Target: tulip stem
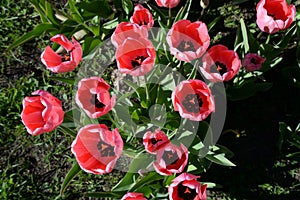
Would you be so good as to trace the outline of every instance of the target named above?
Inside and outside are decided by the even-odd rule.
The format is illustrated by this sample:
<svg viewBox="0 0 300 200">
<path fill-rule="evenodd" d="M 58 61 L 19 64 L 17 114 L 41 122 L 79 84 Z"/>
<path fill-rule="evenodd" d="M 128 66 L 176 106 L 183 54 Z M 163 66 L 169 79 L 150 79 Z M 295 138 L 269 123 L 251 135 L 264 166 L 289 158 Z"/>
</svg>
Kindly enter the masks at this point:
<svg viewBox="0 0 300 200">
<path fill-rule="evenodd" d="M 144 75 L 145 87 L 146 93 L 146 97 L 147 101 L 150 101 L 149 91 L 147 85 L 147 79 L 146 75 Z"/>
<path fill-rule="evenodd" d="M 110 112 L 108 113 L 107 114 L 107 115 L 109 119 L 112 123 L 114 125 L 116 126 L 114 127 L 118 127 L 118 125 L 114 119 L 112 117 Z"/>
<path fill-rule="evenodd" d="M 167 27 L 170 27 L 172 18 L 172 14 L 171 9 L 170 7 L 169 9 L 168 16 L 169 14 L 168 18 Z"/>
<path fill-rule="evenodd" d="M 196 75 L 198 62 L 198 59 L 195 63 L 193 68 L 187 80 L 194 79 Z"/>
</svg>

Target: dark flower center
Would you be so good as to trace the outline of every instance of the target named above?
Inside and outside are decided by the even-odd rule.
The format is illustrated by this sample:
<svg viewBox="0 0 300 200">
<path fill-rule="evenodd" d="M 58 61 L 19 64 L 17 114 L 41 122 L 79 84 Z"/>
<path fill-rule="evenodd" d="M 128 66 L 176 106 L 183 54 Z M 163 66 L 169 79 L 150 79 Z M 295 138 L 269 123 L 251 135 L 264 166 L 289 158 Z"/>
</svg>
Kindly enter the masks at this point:
<svg viewBox="0 0 300 200">
<path fill-rule="evenodd" d="M 147 25 L 147 22 L 143 21 L 140 21 L 139 24 L 139 26 L 146 25 Z"/>
<path fill-rule="evenodd" d="M 102 141 L 99 141 L 97 145 L 97 149 L 98 149 L 102 157 L 108 157 L 115 156 L 114 147 Z"/>
<path fill-rule="evenodd" d="M 200 98 L 199 94 L 188 94 L 185 98 L 182 103 L 185 109 L 189 112 L 197 113 L 199 112 L 201 107 L 203 103 L 202 99 Z"/>
<path fill-rule="evenodd" d="M 62 58 L 62 62 L 69 61 L 71 60 L 71 55 L 70 54 L 73 50 L 74 48 L 69 51 L 65 53 L 62 53 L 60 54 Z"/>
<path fill-rule="evenodd" d="M 257 64 L 257 62 L 255 58 L 251 58 L 250 61 L 251 63 L 256 64 Z"/>
<path fill-rule="evenodd" d="M 192 189 L 186 186 L 182 185 L 182 184 L 181 182 L 178 186 L 178 197 L 179 197 L 185 200 L 194 200 L 194 199 L 197 195 L 196 190 L 194 189 Z"/>
<path fill-rule="evenodd" d="M 187 51 L 196 51 L 194 46 L 192 42 L 190 41 L 186 41 L 182 40 L 180 44 L 178 45 L 177 49 L 182 52 Z"/>
<path fill-rule="evenodd" d="M 162 141 L 162 139 L 151 138 L 150 140 L 151 144 L 155 145 L 157 143 L 160 141 Z"/>
<path fill-rule="evenodd" d="M 140 67 L 142 63 L 146 58 L 143 56 L 138 56 L 133 60 L 131 60 L 131 62 L 133 69 L 136 69 Z"/>
<path fill-rule="evenodd" d="M 179 158 L 176 152 L 175 150 L 175 152 L 169 151 L 165 151 L 162 157 L 166 164 L 166 166 L 168 166 L 174 164 L 178 161 Z"/>
<path fill-rule="evenodd" d="M 274 15 L 276 14 L 268 13 L 266 14 L 271 17 L 275 20 L 277 20 L 276 16 Z"/>
<path fill-rule="evenodd" d="M 215 73 L 218 72 L 222 75 L 221 76 L 225 73 L 227 72 L 227 68 L 225 64 L 218 61 L 215 63 L 216 67 L 217 68 L 212 68 L 211 72 Z"/>
<path fill-rule="evenodd" d="M 62 56 L 62 62 L 69 61 L 71 60 L 71 57 L 70 52 L 65 52 L 67 53 L 64 53 L 60 56 Z"/>
<path fill-rule="evenodd" d="M 104 104 L 98 100 L 97 95 L 96 94 L 92 94 L 92 97 L 90 101 L 93 105 L 95 105 L 96 108 L 100 109 L 105 107 L 105 104 Z"/>
</svg>

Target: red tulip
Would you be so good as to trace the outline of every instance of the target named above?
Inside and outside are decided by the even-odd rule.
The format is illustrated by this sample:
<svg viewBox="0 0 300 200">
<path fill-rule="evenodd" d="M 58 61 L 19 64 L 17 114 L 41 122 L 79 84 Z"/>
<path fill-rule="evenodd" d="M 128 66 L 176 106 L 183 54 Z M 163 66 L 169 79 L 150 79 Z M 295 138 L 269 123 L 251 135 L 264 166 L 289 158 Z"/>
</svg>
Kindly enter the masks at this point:
<svg viewBox="0 0 300 200">
<path fill-rule="evenodd" d="M 257 4 L 256 8 L 257 14 L 257 18 L 256 22 L 261 31 L 271 34 L 275 33 L 281 30 L 289 28 L 295 17 L 296 13 L 296 9 L 294 5 L 288 5 L 286 1 L 287 0 L 262 0 Z"/>
<path fill-rule="evenodd" d="M 130 192 L 128 193 L 121 198 L 121 200 L 147 200 L 142 193 Z"/>
<path fill-rule="evenodd" d="M 257 54 L 253 53 L 248 53 L 243 60 L 243 65 L 248 72 L 255 71 L 255 70 L 259 70 L 262 66 L 262 64 L 266 59 L 262 57 Z"/>
<path fill-rule="evenodd" d="M 201 183 L 196 180 L 200 176 L 196 176 L 188 173 L 182 173 L 182 174 L 175 178 L 172 182 L 168 189 L 169 196 L 169 200 L 206 200 L 206 186 L 208 185 L 202 185 L 201 187 Z"/>
<path fill-rule="evenodd" d="M 48 69 L 53 72 L 60 73 L 73 71 L 80 62 L 82 59 L 82 49 L 80 44 L 73 38 L 71 43 L 63 34 L 59 34 L 54 36 L 50 39 L 53 42 L 60 44 L 66 51 L 65 53 L 60 53 L 54 52 L 52 48 L 48 45 L 41 55 L 41 60 L 42 62 L 47 68 Z"/>
<path fill-rule="evenodd" d="M 156 156 L 156 160 L 153 164 L 154 168 L 156 172 L 162 175 L 169 176 L 173 174 L 174 173 L 180 173 L 183 171 L 187 164 L 188 160 L 188 151 L 186 147 L 182 144 L 179 146 L 169 143 L 169 144 L 158 150 Z"/>
<path fill-rule="evenodd" d="M 147 152 L 151 154 L 156 154 L 157 151 L 165 146 L 170 142 L 167 135 L 162 131 L 160 130 L 156 130 L 155 132 L 151 132 L 151 131 L 146 132 L 143 138 L 143 143 Z"/>
<path fill-rule="evenodd" d="M 169 8 L 173 8 L 177 6 L 180 2 L 180 0 L 155 0 L 158 6 L 163 7 Z"/>
<path fill-rule="evenodd" d="M 149 28 L 153 27 L 154 23 L 153 17 L 149 10 L 143 7 L 143 6 L 139 4 L 135 6 L 133 15 L 130 19 L 131 24 L 132 23 L 135 23 L 139 25 L 139 26 L 143 26 L 147 28 Z"/>
<path fill-rule="evenodd" d="M 200 67 L 200 69 L 205 78 L 211 81 L 215 82 L 228 81 L 232 79 L 238 72 L 240 68 L 241 64 L 241 62 L 237 54 L 237 53 L 232 50 L 229 50 L 226 46 L 222 45 L 215 45 L 209 49 L 207 53 L 203 56 L 202 60 L 203 64 L 203 67 Z"/>
<path fill-rule="evenodd" d="M 172 94 L 172 101 L 175 111 L 179 111 L 179 113 L 183 118 L 187 118 L 194 121 L 201 121 L 208 117 L 210 113 L 215 111 L 215 105 L 213 97 L 209 88 L 203 81 L 199 80 L 186 80 L 179 83 L 179 84 L 175 89 Z"/>
<path fill-rule="evenodd" d="M 210 43 L 210 39 L 206 25 L 200 21 L 193 22 L 193 23 L 188 20 L 180 20 L 175 23 L 169 31 L 167 37 L 167 41 L 170 47 L 170 51 L 177 59 L 182 61 L 189 62 L 193 60 L 202 56 L 207 49 Z"/>
<path fill-rule="evenodd" d="M 104 79 L 97 77 L 91 77 L 89 78 L 85 78 L 79 81 L 78 86 L 78 88 L 75 99 L 78 106 L 84 110 L 87 115 L 91 118 L 97 118 L 106 114 L 114 107 L 116 100 L 116 95 L 110 97 L 109 91 L 110 87 L 105 81 Z"/>
<path fill-rule="evenodd" d="M 122 22 L 116 28 L 114 32 L 111 37 L 111 41 L 113 45 L 117 48 L 128 38 L 130 37 L 133 38 L 138 38 L 142 37 L 144 38 L 148 38 L 148 30 L 144 26 L 140 26 L 137 24 L 136 23 Z"/>
<path fill-rule="evenodd" d="M 123 142 L 117 128 L 110 132 L 105 124 L 90 124 L 80 129 L 76 137 L 71 146 L 71 150 L 73 154 L 74 154 L 79 165 L 83 170 L 89 173 L 98 174 L 103 174 L 108 173 L 112 171 L 118 158 L 121 156 L 123 148 Z"/>
<path fill-rule="evenodd" d="M 26 128 L 29 134 L 34 136 L 39 135 L 46 132 L 50 132 L 62 123 L 64 118 L 64 112 L 62 108 L 62 102 L 49 93 L 45 91 L 41 90 L 37 90 L 31 94 L 35 96 L 26 97 L 23 101 L 23 109 L 21 115 L 22 121 Z"/>
<path fill-rule="evenodd" d="M 151 71 L 154 65 L 156 54 L 154 47 L 150 40 L 147 39 L 142 37 L 138 38 L 133 38 L 129 37 L 117 48 L 116 55 L 117 64 L 118 68 L 121 73 L 129 74 L 133 76 L 140 76 L 144 75 L 150 71 Z"/>
</svg>

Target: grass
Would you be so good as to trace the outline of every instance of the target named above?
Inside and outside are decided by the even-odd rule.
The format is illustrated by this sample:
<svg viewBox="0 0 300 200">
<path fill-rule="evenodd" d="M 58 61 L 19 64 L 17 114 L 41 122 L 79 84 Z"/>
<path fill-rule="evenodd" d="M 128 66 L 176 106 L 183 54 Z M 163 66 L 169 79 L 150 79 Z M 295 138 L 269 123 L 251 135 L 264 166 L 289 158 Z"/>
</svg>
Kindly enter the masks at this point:
<svg viewBox="0 0 300 200">
<path fill-rule="evenodd" d="M 68 188 L 62 197 L 59 196 L 60 188 L 64 178 L 71 167 L 74 158 L 70 150 L 70 146 L 73 139 L 57 131 L 33 137 L 27 133 L 21 121 L 20 116 L 22 109 L 22 101 L 24 97 L 39 89 L 44 89 L 56 95 L 60 99 L 64 101 L 63 106 L 66 110 L 70 108 L 70 101 L 72 98 L 72 86 L 56 81 L 49 79 L 54 75 L 45 69 L 40 60 L 40 55 L 42 51 L 49 42 L 49 36 L 41 36 L 9 52 L 4 51 L 16 38 L 31 30 L 39 21 L 39 17 L 28 1 L 24 0 L 16 2 L 5 0 L 1 0 L 1 16 L 0 23 L 1 27 L 0 32 L 3 36 L 0 41 L 0 47 L 4 52 L 0 57 L 1 62 L 0 85 L 0 181 L 0 199 L 83 199 L 83 193 L 89 191 L 104 191 L 109 189 L 111 184 L 116 184 L 120 176 L 120 172 L 114 172 L 114 176 L 98 176 L 82 173 L 72 181 L 72 185 Z M 74 74 L 70 73 L 62 76 L 71 76 Z"/>
</svg>

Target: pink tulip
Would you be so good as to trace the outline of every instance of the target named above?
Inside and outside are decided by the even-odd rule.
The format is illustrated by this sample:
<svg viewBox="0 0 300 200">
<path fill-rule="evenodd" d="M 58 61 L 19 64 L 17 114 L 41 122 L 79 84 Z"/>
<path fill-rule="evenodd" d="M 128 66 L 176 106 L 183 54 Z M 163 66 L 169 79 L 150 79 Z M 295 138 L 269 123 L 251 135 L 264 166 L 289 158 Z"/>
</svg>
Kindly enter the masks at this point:
<svg viewBox="0 0 300 200">
<path fill-rule="evenodd" d="M 182 61 L 189 62 L 195 59 L 199 58 L 204 54 L 208 47 L 210 43 L 210 39 L 206 25 L 200 21 L 193 22 L 193 23 L 188 20 L 180 20 L 174 24 L 168 33 L 167 37 L 167 41 L 170 47 L 170 51 L 177 59 Z"/>
<path fill-rule="evenodd" d="M 80 44 L 73 37 L 71 43 L 64 35 L 60 34 L 54 36 L 50 39 L 51 41 L 59 44 L 64 48 L 66 52 L 62 52 L 60 53 L 53 51 L 53 49 L 49 46 L 46 47 L 46 48 L 41 55 L 41 60 L 44 65 L 51 71 L 56 73 L 60 73 L 73 71 L 80 62 L 82 59 L 82 49 Z"/>
<path fill-rule="evenodd" d="M 232 50 L 229 50 L 226 46 L 222 45 L 216 45 L 212 47 L 208 50 L 208 51 L 203 57 L 202 59 L 203 65 L 200 69 L 205 78 L 213 82 L 229 81 L 230 80 L 237 74 L 241 66 L 241 62 L 236 52 Z"/>
<path fill-rule="evenodd" d="M 135 6 L 133 15 L 130 19 L 131 24 L 132 23 L 135 23 L 139 25 L 139 26 L 143 26 L 147 28 L 149 28 L 153 27 L 154 23 L 153 17 L 149 10 L 143 7 L 143 6 L 139 4 Z"/>
<path fill-rule="evenodd" d="M 257 14 L 257 18 L 256 22 L 261 31 L 271 34 L 275 33 L 281 30 L 289 28 L 295 17 L 296 13 L 296 9 L 294 5 L 288 5 L 286 1 L 287 0 L 262 0 L 257 4 L 256 8 Z"/>
<path fill-rule="evenodd" d="M 257 54 L 253 53 L 247 53 L 242 62 L 244 67 L 245 67 L 245 69 L 249 72 L 253 71 L 258 70 L 262 67 L 262 64 L 266 59 L 262 57 Z"/>
<path fill-rule="evenodd" d="M 83 170 L 89 173 L 98 174 L 104 174 L 108 173 L 112 171 L 118 159 L 122 154 L 123 148 L 123 141 L 117 129 L 110 131 L 105 124 L 90 124 L 80 129 L 76 137 L 71 146 L 71 150 L 73 154 L 74 154 L 79 165 Z"/>
<path fill-rule="evenodd" d="M 169 144 L 158 150 L 156 154 L 156 160 L 153 164 L 154 168 L 156 171 L 158 173 L 165 176 L 169 176 L 173 174 L 174 173 L 182 173 L 185 168 L 187 164 L 188 160 L 188 151 L 186 147 L 182 144 L 179 146 L 169 143 Z"/>
<path fill-rule="evenodd" d="M 144 27 L 146 26 L 139 26 L 138 24 L 134 23 L 125 22 L 121 22 L 116 28 L 111 37 L 111 41 L 113 45 L 117 48 L 126 40 L 124 39 L 130 38 L 128 37 L 134 38 L 138 38 L 142 37 L 144 38 L 148 38 L 148 32 L 147 28 Z"/>
<path fill-rule="evenodd" d="M 33 96 L 26 97 L 23 101 L 23 109 L 21 115 L 22 121 L 26 128 L 29 134 L 34 136 L 39 135 L 43 133 L 52 131 L 63 122 L 64 116 L 64 112 L 62 108 L 62 102 L 46 91 L 38 90 L 32 93 Z"/>
<path fill-rule="evenodd" d="M 123 43 L 117 48 L 116 55 L 117 64 L 118 68 L 121 73 L 129 74 L 133 76 L 142 76 L 146 74 L 153 69 L 154 63 L 155 63 L 156 53 L 153 45 L 150 40 L 147 39 L 142 37 L 138 38 L 134 38 L 128 37 L 130 38 L 125 39 Z"/>
<path fill-rule="evenodd" d="M 142 193 L 130 192 L 128 193 L 121 198 L 121 200 L 147 200 Z"/>
<path fill-rule="evenodd" d="M 144 134 L 143 139 L 143 143 L 147 152 L 151 154 L 156 154 L 157 151 L 165 146 L 170 142 L 167 135 L 162 131 L 161 130 L 157 130 L 154 132 L 149 131 Z"/>
<path fill-rule="evenodd" d="M 172 101 L 175 111 L 179 111 L 179 113 L 182 118 L 186 118 L 195 121 L 201 121 L 207 118 L 211 113 L 215 111 L 215 105 L 213 97 L 209 88 L 203 81 L 199 80 L 186 80 L 179 83 L 176 87 L 172 94 Z"/>
<path fill-rule="evenodd" d="M 87 115 L 91 118 L 97 118 L 106 114 L 114 107 L 116 101 L 116 97 L 115 95 L 111 97 L 109 93 L 110 86 L 106 83 L 104 79 L 97 77 L 92 77 L 88 78 L 85 78 L 79 81 L 78 86 L 78 88 L 75 99 L 78 106 L 84 110 Z"/>
<path fill-rule="evenodd" d="M 169 8 L 173 8 L 177 6 L 180 2 L 180 0 L 155 0 L 158 6 L 163 7 Z"/>
<path fill-rule="evenodd" d="M 206 194 L 206 185 L 200 185 L 202 184 L 196 180 L 201 177 L 197 176 L 187 173 L 182 173 L 182 174 L 175 178 L 172 182 L 168 189 L 169 196 L 169 200 L 183 200 L 187 199 L 192 200 L 205 200 L 207 199 Z"/>
</svg>

